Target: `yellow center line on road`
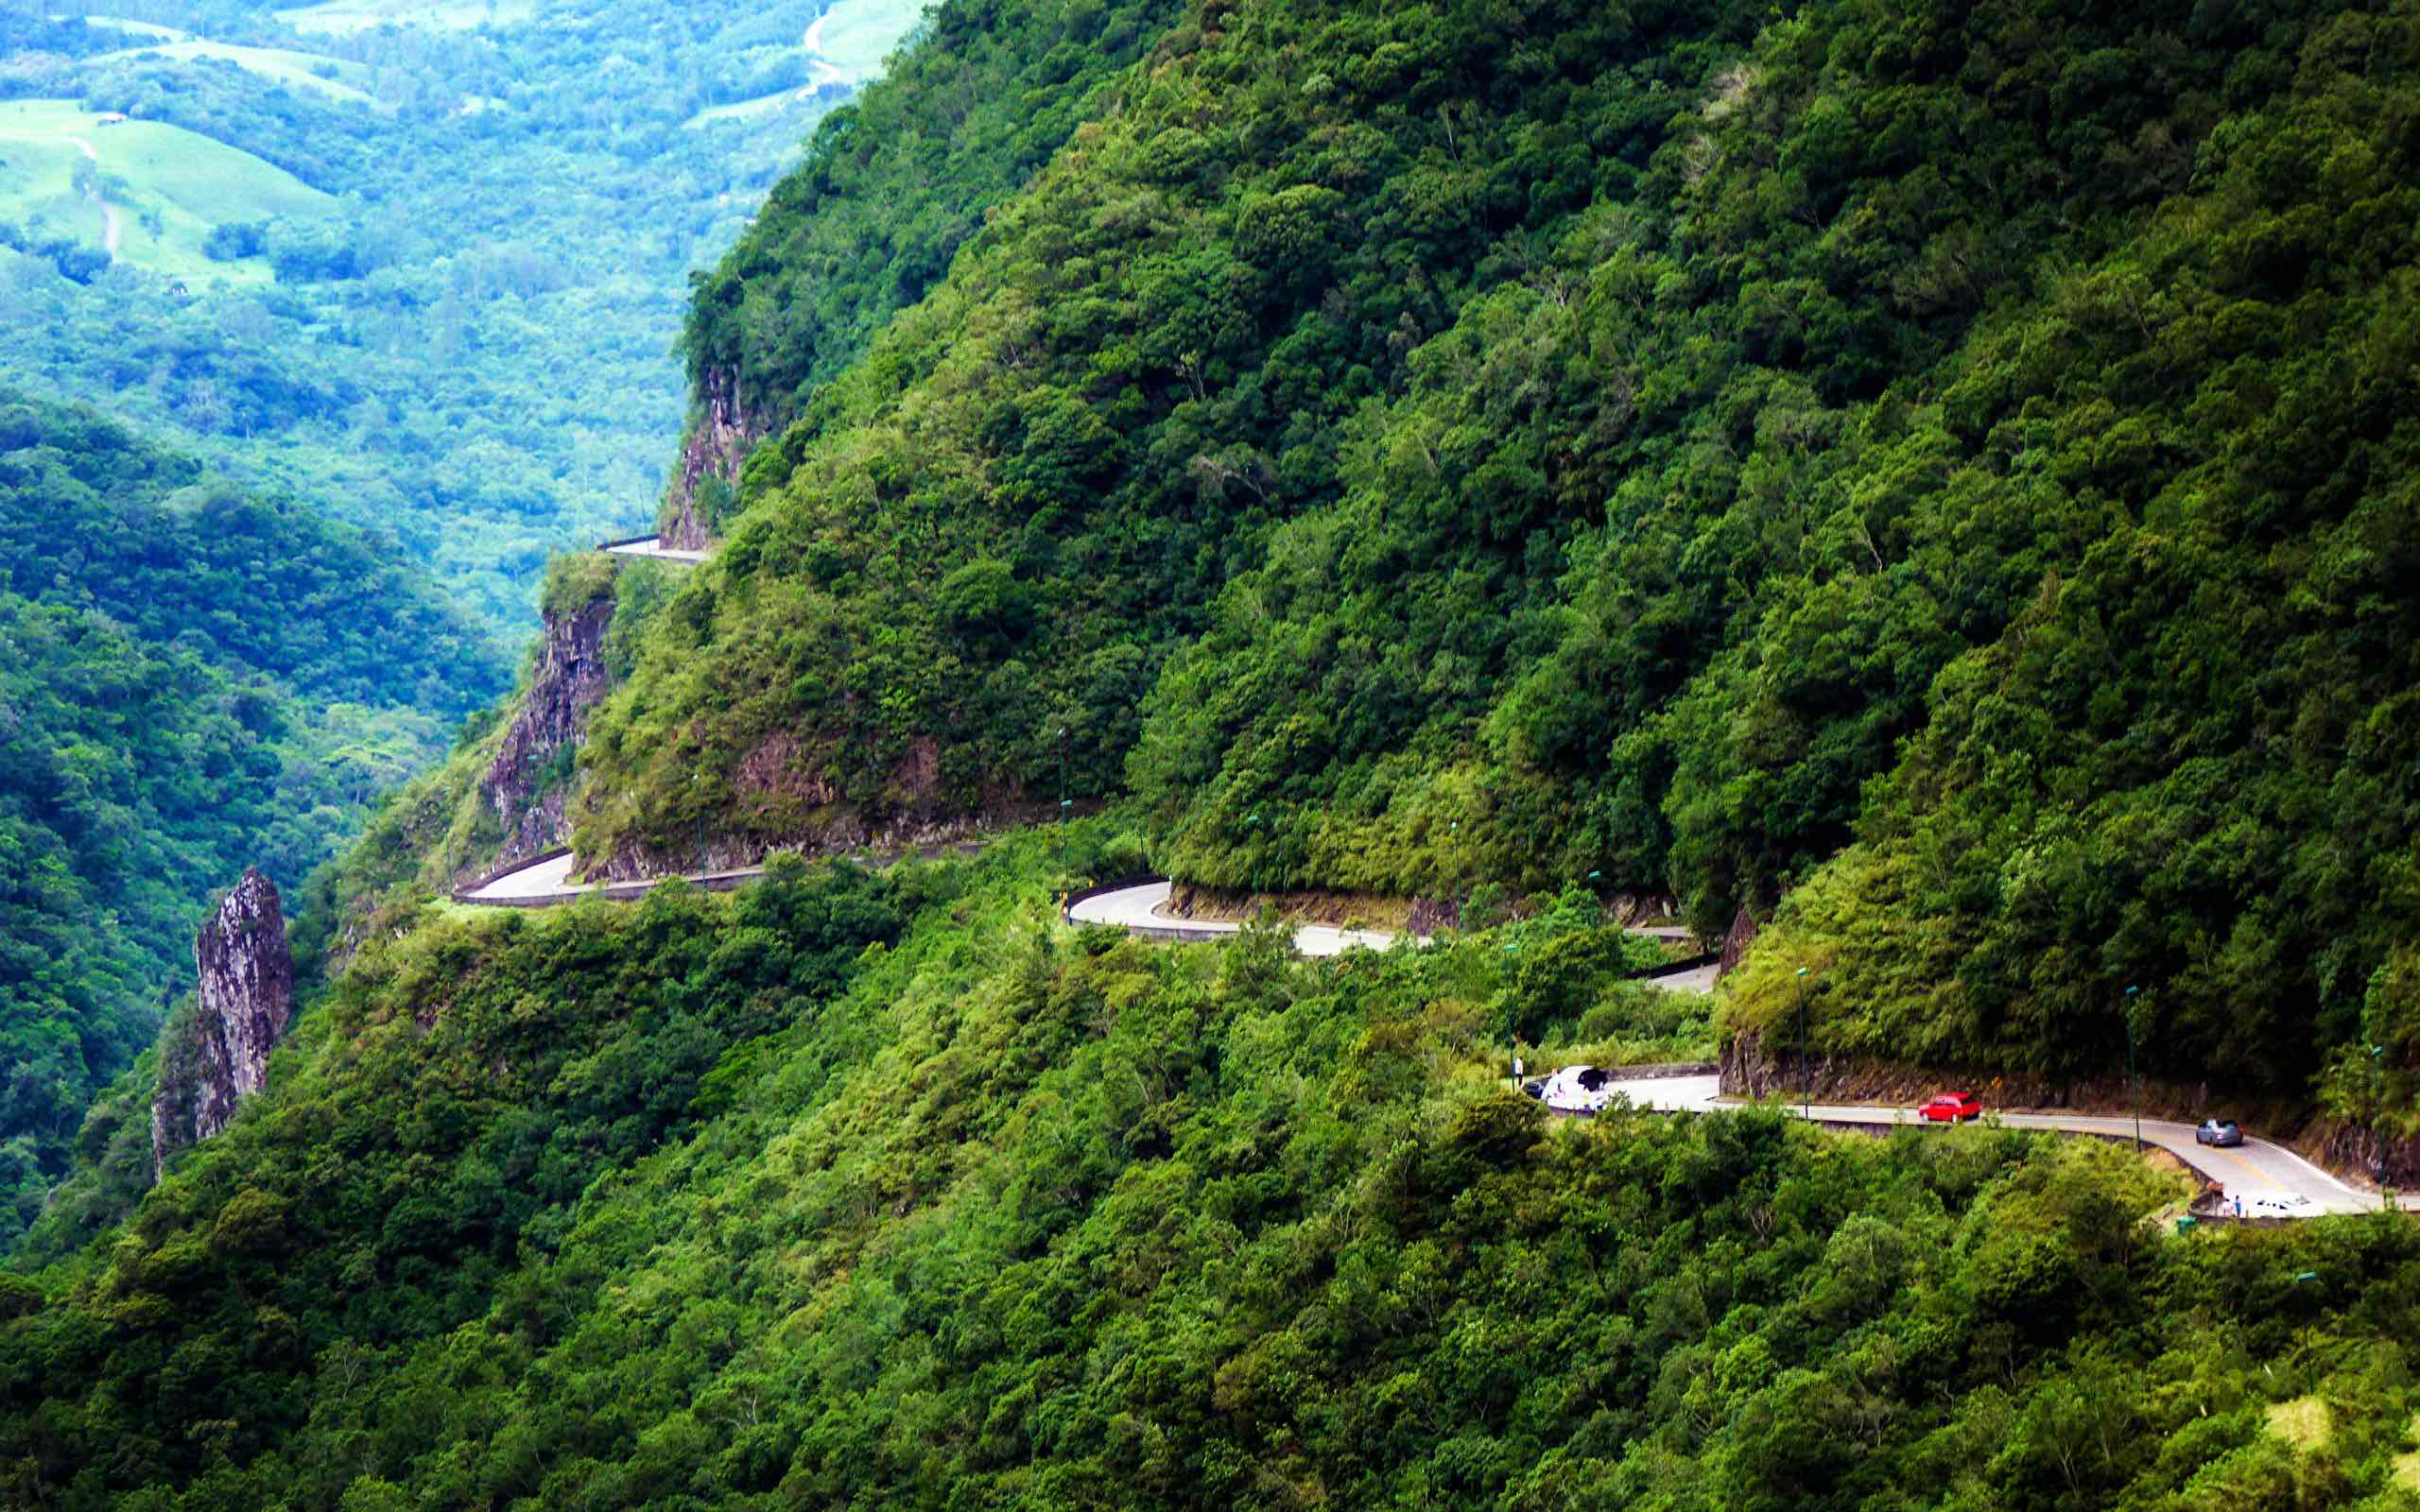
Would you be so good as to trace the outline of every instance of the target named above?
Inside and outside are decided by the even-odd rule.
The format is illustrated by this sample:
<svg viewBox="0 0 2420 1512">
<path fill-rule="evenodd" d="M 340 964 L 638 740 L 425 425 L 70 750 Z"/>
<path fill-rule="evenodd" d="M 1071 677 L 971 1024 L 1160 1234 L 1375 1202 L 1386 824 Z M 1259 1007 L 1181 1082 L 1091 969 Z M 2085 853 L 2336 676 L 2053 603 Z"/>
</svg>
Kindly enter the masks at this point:
<svg viewBox="0 0 2420 1512">
<path fill-rule="evenodd" d="M 2227 1160 L 2247 1172 L 2256 1179 L 2277 1190 L 2290 1192 L 2290 1187 L 2265 1173 L 2246 1159 L 2222 1146 L 2213 1145 L 2197 1145 L 2197 1150 L 2206 1150 L 2219 1157 Z"/>
</svg>

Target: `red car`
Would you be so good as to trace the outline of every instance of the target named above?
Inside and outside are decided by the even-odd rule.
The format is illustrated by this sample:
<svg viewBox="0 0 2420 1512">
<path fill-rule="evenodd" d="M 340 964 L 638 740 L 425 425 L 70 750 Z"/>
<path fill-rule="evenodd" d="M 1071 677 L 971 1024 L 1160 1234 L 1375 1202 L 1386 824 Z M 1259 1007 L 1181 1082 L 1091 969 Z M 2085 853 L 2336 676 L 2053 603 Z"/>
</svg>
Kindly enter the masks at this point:
<svg viewBox="0 0 2420 1512">
<path fill-rule="evenodd" d="M 1921 1107 L 1918 1111 L 1925 1120 L 1935 1122 L 1971 1121 L 1979 1118 L 1982 1108 L 1979 1101 L 1972 1092 L 1950 1092 L 1938 1095 Z"/>
</svg>

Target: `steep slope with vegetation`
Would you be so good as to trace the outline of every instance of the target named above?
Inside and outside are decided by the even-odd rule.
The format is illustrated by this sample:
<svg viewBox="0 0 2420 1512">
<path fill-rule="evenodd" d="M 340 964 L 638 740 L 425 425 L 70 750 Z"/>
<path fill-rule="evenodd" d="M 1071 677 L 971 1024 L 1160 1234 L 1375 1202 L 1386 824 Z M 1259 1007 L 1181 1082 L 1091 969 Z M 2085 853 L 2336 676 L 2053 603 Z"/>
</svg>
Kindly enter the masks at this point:
<svg viewBox="0 0 2420 1512">
<path fill-rule="evenodd" d="M 1135 67 L 1033 186 L 1002 206 L 926 301 L 894 318 L 865 359 L 813 393 L 800 421 L 750 462 L 749 507 L 727 547 L 652 640 L 630 695 L 606 709 L 591 748 L 598 778 L 583 849 L 621 856 L 663 846 L 700 812 L 767 841 L 810 835 L 833 811 L 918 816 L 1010 802 L 1064 765 L 1079 795 L 1113 790 L 1139 730 L 1136 707 L 1170 646 L 1200 629 L 1218 587 L 1255 562 L 1274 521 L 1336 497 L 1340 428 L 1398 380 L 1409 352 L 1477 289 L 1517 272 L 1594 193 L 1625 187 L 1655 146 L 1675 91 L 1694 86 L 1747 25 L 1709 8 L 1651 7 L 1631 17 L 1578 6 L 1461 25 L 1441 7 L 1345 12 L 1271 6 L 1198 10 Z"/>
<path fill-rule="evenodd" d="M 1021 188 L 1083 121 L 1098 114 L 1106 82 L 1124 71 L 1177 13 L 1174 0 L 1075 0 L 1065 4 L 944 4 L 934 10 L 919 44 L 886 78 L 821 123 L 802 166 L 778 184 L 743 235 L 710 274 L 699 274 L 682 341 L 693 390 L 702 393 L 721 374 L 740 405 L 776 429 L 794 419 L 808 393 L 856 357 L 893 313 L 919 301 L 947 271 L 957 249 L 979 229 L 990 208 Z"/>
<path fill-rule="evenodd" d="M 2420 1227 L 2386 1220 L 2163 1241 L 2137 1221 L 2175 1188 L 2113 1148 L 1984 1131 L 1838 1142 L 1770 1115 L 1552 1125 L 1493 1080 L 1489 1040 L 1517 999 L 1518 971 L 1496 938 L 1344 961 L 1303 962 L 1273 931 L 1184 952 L 1065 931 L 1051 920 L 1054 846 L 1032 839 L 963 868 L 785 872 L 728 901 L 661 891 L 642 905 L 439 921 L 368 946 L 328 1003 L 306 1014 L 265 1099 L 155 1192 L 113 1246 L 34 1280 L 0 1280 L 0 1492 L 11 1504 L 413 1507 L 937 1505 L 1829 1507 L 2221 1505 L 2388 1508 L 2415 1404 L 2408 1345 L 2420 1322 Z M 1534 951 L 1596 927 L 1578 902 L 1511 940 Z M 1098 832 L 1080 828 L 1071 863 L 1096 866 Z"/>
<path fill-rule="evenodd" d="M 621 870 L 1010 809 L 1052 788 L 1142 802 L 948 863 L 868 871 L 787 858 L 740 892 L 484 914 L 430 894 L 499 833 L 483 784 L 509 726 L 489 714 L 300 900 L 303 1003 L 264 1091 L 91 1246 L 107 1201 L 62 1201 L 0 1280 L 0 1503 L 72 1507 L 1400 1506 L 2409 1510 L 2420 1496 L 2420 1225 L 2380 1212 L 2267 1231 L 2169 1228 L 2187 1183 L 2120 1146 L 1975 1127 L 1837 1139 L 1766 1111 L 1553 1122 L 1500 1081 L 1512 1039 L 1602 1062 L 1701 1052 L 1717 1026 L 1629 982 L 1599 891 L 1678 885 L 1703 920 L 1781 902 L 1726 1009 L 1749 1054 L 1789 1041 L 1777 1006 L 1808 966 L 1821 1048 L 2075 1073 L 2108 1056 L 2118 982 L 2138 983 L 2152 1067 L 2307 1089 L 2372 1136 L 2399 1127 L 2420 1069 L 2408 857 L 2407 364 L 2415 27 L 2407 14 L 2153 5 L 2140 14 L 1824 0 L 1790 9 L 1197 0 L 1114 77 L 1085 73 L 1080 43 L 1142 44 L 1146 10 L 952 10 L 934 28 L 978 63 L 922 58 L 875 101 L 895 147 L 834 129 L 760 234 L 701 287 L 688 354 L 789 424 L 752 458 L 726 547 L 694 572 L 562 560 L 545 608 L 587 626 L 612 679 L 577 770 L 552 746 L 538 781 L 569 784 L 588 859 Z M 1150 850 L 1195 881 L 1529 892 L 1522 917 L 1425 945 L 1310 961 L 1269 923 L 1216 947 L 1161 947 L 1062 923 L 1054 897 Z M 74 649 L 100 611 L 27 605 L 19 634 Z M 141 1105 L 113 1097 L 84 1122 L 84 1151 L 124 1145 Z M 969 95 L 973 78 L 1025 80 L 1036 134 Z M 214 726 L 174 744 L 214 772 L 248 735 Z M 964 129 L 962 177 L 916 171 Z"/>
<path fill-rule="evenodd" d="M 2128 985 L 2149 1069 L 2295 1092 L 2341 1048 L 2411 1037 L 2367 985 L 2420 921 L 2410 889 L 2409 598 L 2411 346 L 2420 21 L 2411 7 L 2158 5 L 2126 13 L 1822 1 L 1780 15 L 1683 6 L 1597 11 L 1197 5 L 858 363 L 836 373 L 713 283 L 692 318 L 692 352 L 805 390 L 795 423 L 752 460 L 729 549 L 658 625 L 631 688 L 600 717 L 581 850 L 618 870 L 645 869 L 702 823 L 759 847 L 1050 797 L 1136 791 L 1154 813 L 1155 860 L 1186 878 L 1426 894 L 1483 882 L 1679 891 L 1707 929 L 1798 888 L 1737 1022 L 1760 1030 L 1798 965 L 1821 965 L 1819 1044 L 2068 1076 L 2122 1065 Z"/>
<path fill-rule="evenodd" d="M 1670 234 L 1566 266 L 1577 299 L 1514 292 L 1423 353 L 1432 375 L 1370 442 L 1367 494 L 1290 532 L 1231 597 L 1228 622 L 1165 680 L 1135 777 L 1172 818 L 1170 864 L 1214 876 L 1252 855 L 1247 809 L 1278 816 L 1271 865 L 1361 886 L 1467 868 L 1538 883 L 1589 869 L 1669 880 L 1709 928 L 1809 873 L 1852 838 L 1867 843 L 1811 885 L 1737 1021 L 1753 1029 L 1788 1014 L 1795 966 L 1825 967 L 1824 1048 L 2076 1075 L 2125 1064 L 2124 988 L 2140 985 L 2135 1032 L 2151 1070 L 2295 1090 L 2357 1029 L 2367 977 L 2420 920 L 2397 878 L 2411 868 L 2412 737 L 2394 712 L 2414 682 L 2410 597 L 2380 590 L 2411 565 L 2411 142 L 2400 124 L 2420 100 L 2420 37 L 2410 16 L 2340 11 L 2295 26 L 2137 14 L 2021 47 L 2037 16 L 2002 7 L 1949 30 L 1856 13 L 1821 50 L 1777 27 L 1701 110 L 1709 126 L 1672 158 Z M 1506 542 L 1477 592 L 1502 625 L 1425 612 L 1488 562 L 1472 534 Z M 1410 698 L 1407 673 L 1450 654 L 1495 674 Z M 1513 519 L 1489 507 L 1488 477 L 1528 480 Z M 1596 477 L 1582 418 L 1616 421 Z"/>
<path fill-rule="evenodd" d="M 13 1239 L 64 1163 L 95 1091 L 128 1066 L 192 973 L 191 933 L 211 893 L 256 864 L 291 886 L 354 835 L 373 799 L 443 748 L 446 729 L 501 686 L 493 650 L 373 541 L 315 519 L 302 506 L 248 496 L 95 415 L 0 396 L 0 1040 L 12 1069 L 0 1120 L 0 1248 Z"/>
</svg>

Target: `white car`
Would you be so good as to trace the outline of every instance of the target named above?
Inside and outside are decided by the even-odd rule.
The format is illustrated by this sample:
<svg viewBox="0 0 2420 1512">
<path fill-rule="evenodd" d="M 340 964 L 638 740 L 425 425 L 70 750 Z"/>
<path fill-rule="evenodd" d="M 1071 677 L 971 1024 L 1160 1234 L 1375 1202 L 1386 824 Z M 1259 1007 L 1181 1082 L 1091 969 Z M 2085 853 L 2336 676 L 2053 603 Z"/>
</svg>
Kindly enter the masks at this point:
<svg viewBox="0 0 2420 1512">
<path fill-rule="evenodd" d="M 1602 1109 L 1614 1095 L 1615 1083 L 1605 1071 L 1585 1065 L 1563 1068 L 1533 1086 L 1537 1096 L 1550 1108 L 1566 1113 L 1593 1114 Z"/>
</svg>

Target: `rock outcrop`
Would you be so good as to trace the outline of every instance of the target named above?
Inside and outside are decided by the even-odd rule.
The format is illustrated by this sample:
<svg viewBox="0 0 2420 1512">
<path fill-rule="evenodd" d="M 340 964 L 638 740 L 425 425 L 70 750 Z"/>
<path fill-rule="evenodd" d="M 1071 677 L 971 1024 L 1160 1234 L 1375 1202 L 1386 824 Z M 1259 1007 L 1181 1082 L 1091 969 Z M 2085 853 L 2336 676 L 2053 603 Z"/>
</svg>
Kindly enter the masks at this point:
<svg viewBox="0 0 2420 1512">
<path fill-rule="evenodd" d="M 710 510 L 701 507 L 700 490 L 707 477 L 720 478 L 735 490 L 742 462 L 769 428 L 769 417 L 752 413 L 737 397 L 735 374 L 726 369 L 709 369 L 703 375 L 700 413 L 685 436 L 661 523 L 662 543 L 669 550 L 703 550 L 711 543 L 715 523 Z"/>
<path fill-rule="evenodd" d="M 1718 977 L 1728 974 L 1738 967 L 1761 927 L 1758 921 L 1744 904 L 1738 910 L 1720 948 Z"/>
<path fill-rule="evenodd" d="M 569 789 L 566 748 L 576 748 L 582 738 L 589 713 L 610 689 L 612 679 L 603 661 L 603 641 L 614 612 L 614 597 L 608 591 L 566 615 L 549 613 L 544 617 L 536 665 L 527 697 L 521 702 L 481 784 L 506 833 L 495 865 L 508 866 L 565 844 L 570 833 L 564 807 Z"/>
<path fill-rule="evenodd" d="M 2386 1136 L 2372 1128 L 2329 1122 L 2319 1132 L 2317 1152 L 2322 1162 L 2339 1171 L 2350 1172 L 2399 1192 L 2420 1191 L 2420 1138 Z"/>
<path fill-rule="evenodd" d="M 155 1176 L 170 1154 L 216 1135 L 231 1121 L 238 1102 L 264 1086 L 268 1057 L 288 1024 L 292 1004 L 293 971 L 280 896 L 273 883 L 256 869 L 249 869 L 197 936 L 198 1008 L 191 1020 L 172 1027 L 165 1040 L 151 1123 Z"/>
</svg>

